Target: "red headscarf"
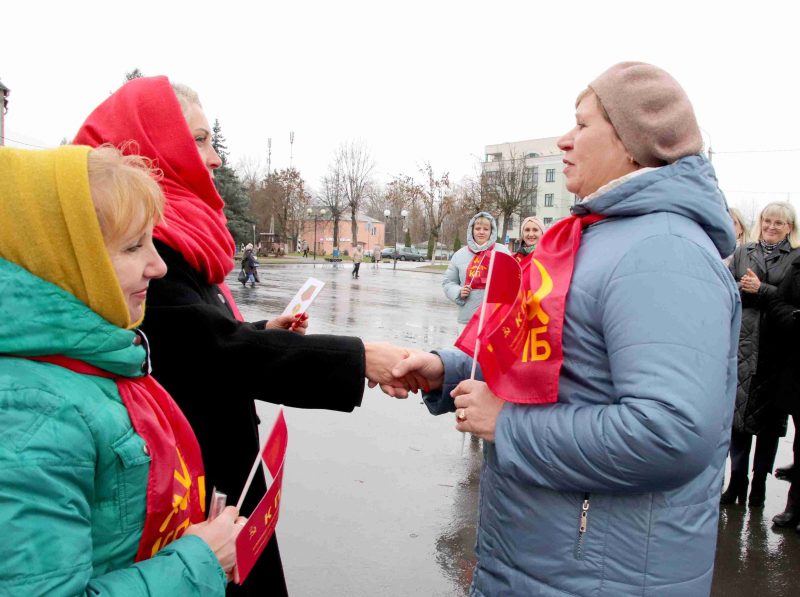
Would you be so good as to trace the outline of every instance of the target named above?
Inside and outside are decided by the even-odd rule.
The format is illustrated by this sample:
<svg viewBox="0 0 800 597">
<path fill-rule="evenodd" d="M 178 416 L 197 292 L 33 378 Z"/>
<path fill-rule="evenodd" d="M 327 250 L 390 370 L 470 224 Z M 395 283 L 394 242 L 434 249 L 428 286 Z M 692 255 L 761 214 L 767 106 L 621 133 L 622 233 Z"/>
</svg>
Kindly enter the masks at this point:
<svg viewBox="0 0 800 597">
<path fill-rule="evenodd" d="M 164 76 L 133 79 L 124 85 L 96 108 L 84 122 L 73 142 L 96 147 L 106 142 L 119 147 L 132 140 L 136 144 L 126 148 L 126 153 L 136 153 L 154 160 L 154 165 L 164 173 L 160 183 L 167 200 L 163 220 L 155 227 L 154 236 L 181 254 L 193 268 L 204 275 L 209 283 L 224 286 L 224 278 L 233 267 L 234 241 L 226 226 L 227 221 L 223 211 L 223 201 L 217 191 L 207 168 L 203 163 L 169 80 Z"/>
</svg>

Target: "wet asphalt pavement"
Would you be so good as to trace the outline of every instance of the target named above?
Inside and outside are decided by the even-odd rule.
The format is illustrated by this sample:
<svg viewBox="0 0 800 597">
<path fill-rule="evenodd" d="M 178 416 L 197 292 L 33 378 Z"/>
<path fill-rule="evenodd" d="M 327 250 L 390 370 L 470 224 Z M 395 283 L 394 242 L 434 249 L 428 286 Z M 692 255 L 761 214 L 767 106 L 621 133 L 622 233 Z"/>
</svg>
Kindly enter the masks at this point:
<svg viewBox="0 0 800 597">
<path fill-rule="evenodd" d="M 278 533 L 290 593 L 295 596 L 466 596 L 475 560 L 474 549 L 480 459 L 480 443 L 469 439 L 463 444 L 450 415 L 431 417 L 417 396 L 398 401 L 367 387 L 361 407 L 352 414 L 287 408 L 285 412 L 290 436 L 284 480 L 284 496 Z M 246 319 L 257 320 L 277 315 L 309 275 L 327 283 L 310 310 L 309 332 L 354 335 L 371 342 L 380 340 L 426 349 L 452 345 L 457 334 L 456 307 L 442 295 L 441 274 L 413 271 L 417 264 L 381 264 L 378 270 L 365 261 L 358 280 L 351 279 L 351 265 L 261 265 L 261 284 L 254 289 L 242 288 L 233 275 L 227 280 Z M 769 477 L 765 508 L 752 511 L 741 505 L 722 508 L 713 596 L 800 596 L 800 532 L 772 529 L 770 517 L 783 510 L 788 484 Z M 781 440 L 776 465 L 791 462 L 792 425 L 788 436 Z M 269 428 L 278 409 L 274 404 L 258 403 L 264 427 Z M 302 392 L 302 380 L 298 380 L 297 391 Z M 268 388 L 269 378 L 259 380 Z"/>
</svg>

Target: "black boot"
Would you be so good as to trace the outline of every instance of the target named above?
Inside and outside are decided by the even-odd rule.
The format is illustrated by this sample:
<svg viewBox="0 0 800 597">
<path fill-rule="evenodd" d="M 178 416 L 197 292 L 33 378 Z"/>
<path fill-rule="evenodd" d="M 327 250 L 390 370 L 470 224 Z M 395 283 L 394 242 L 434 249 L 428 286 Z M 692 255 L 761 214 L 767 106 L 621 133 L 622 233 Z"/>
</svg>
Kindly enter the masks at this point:
<svg viewBox="0 0 800 597">
<path fill-rule="evenodd" d="M 774 474 L 775 478 L 779 480 L 791 481 L 793 477 L 795 470 L 795 464 L 793 463 L 785 467 L 780 467 L 775 469 Z"/>
<path fill-rule="evenodd" d="M 729 504 L 733 504 L 738 501 L 740 504 L 744 504 L 747 495 L 748 483 L 748 476 L 737 473 L 732 473 L 728 486 L 722 494 L 720 500 L 720 504 L 724 505 Z"/>
<path fill-rule="evenodd" d="M 775 526 L 783 528 L 793 526 L 800 524 L 800 511 L 796 508 L 790 509 L 788 505 L 785 511 L 773 517 L 772 520 Z"/>
<path fill-rule="evenodd" d="M 748 500 L 748 506 L 752 508 L 758 508 L 763 507 L 765 502 L 766 482 L 767 473 L 755 473 L 750 486 L 750 492 Z"/>
</svg>

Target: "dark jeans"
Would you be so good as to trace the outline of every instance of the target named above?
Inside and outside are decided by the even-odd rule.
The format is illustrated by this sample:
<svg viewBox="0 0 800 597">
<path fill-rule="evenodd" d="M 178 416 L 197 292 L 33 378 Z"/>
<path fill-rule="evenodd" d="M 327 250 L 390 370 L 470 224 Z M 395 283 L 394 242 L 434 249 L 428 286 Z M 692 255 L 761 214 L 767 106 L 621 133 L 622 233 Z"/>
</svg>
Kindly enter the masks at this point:
<svg viewBox="0 0 800 597">
<path fill-rule="evenodd" d="M 756 476 L 765 475 L 772 472 L 779 441 L 779 436 L 775 433 L 763 432 L 756 436 L 756 444 L 752 470 Z M 749 463 L 753 435 L 732 430 L 731 435 L 730 453 L 731 457 L 731 475 L 747 476 L 750 468 Z"/>
<path fill-rule="evenodd" d="M 352 276 L 357 278 L 358 276 L 359 270 L 361 263 L 359 262 L 354 262 Z"/>
</svg>

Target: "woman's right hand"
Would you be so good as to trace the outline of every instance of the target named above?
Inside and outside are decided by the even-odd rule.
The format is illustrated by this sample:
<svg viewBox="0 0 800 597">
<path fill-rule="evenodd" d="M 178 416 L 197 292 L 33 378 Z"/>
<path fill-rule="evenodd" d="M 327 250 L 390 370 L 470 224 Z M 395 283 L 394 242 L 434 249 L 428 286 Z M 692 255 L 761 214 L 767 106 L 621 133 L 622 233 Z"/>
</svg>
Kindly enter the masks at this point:
<svg viewBox="0 0 800 597">
<path fill-rule="evenodd" d="M 197 536 L 206 542 L 217 558 L 228 579 L 232 581 L 236 559 L 235 541 L 239 533 L 244 527 L 247 518 L 238 516 L 238 509 L 233 506 L 228 506 L 215 519 L 192 525 L 186 530 L 185 535 L 192 535 Z"/>
<path fill-rule="evenodd" d="M 460 297 L 465 299 L 469 296 L 471 292 L 471 288 L 468 286 L 463 286 L 460 291 Z"/>
</svg>

